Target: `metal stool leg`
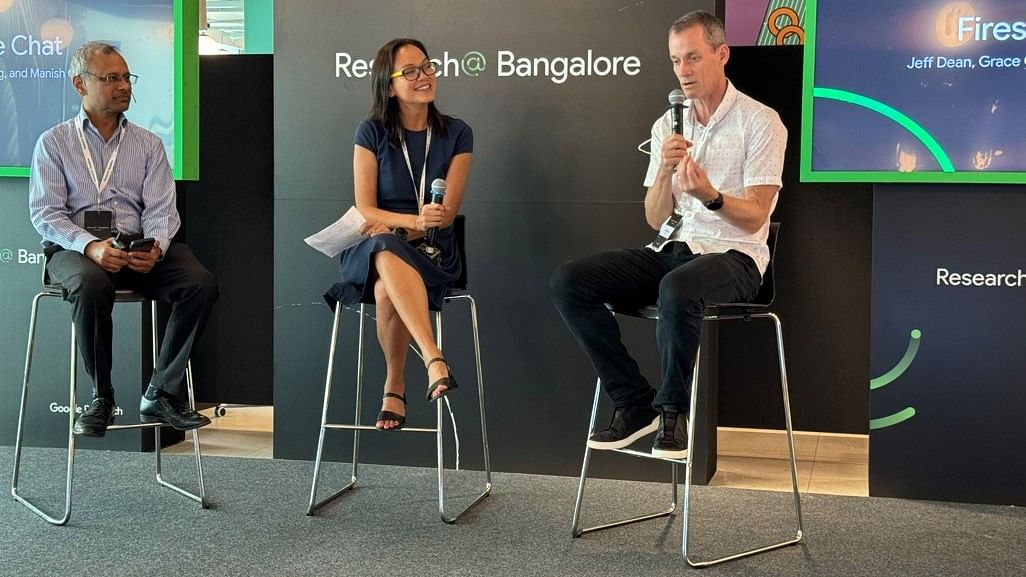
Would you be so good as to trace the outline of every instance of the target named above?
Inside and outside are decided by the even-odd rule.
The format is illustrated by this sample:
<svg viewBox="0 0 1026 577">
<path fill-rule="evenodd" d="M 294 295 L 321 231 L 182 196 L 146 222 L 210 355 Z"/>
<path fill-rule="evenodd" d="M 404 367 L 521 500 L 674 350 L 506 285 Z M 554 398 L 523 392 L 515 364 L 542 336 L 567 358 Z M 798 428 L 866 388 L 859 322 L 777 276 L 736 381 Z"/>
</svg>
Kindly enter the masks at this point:
<svg viewBox="0 0 1026 577">
<path fill-rule="evenodd" d="M 585 528 L 580 528 L 580 513 L 582 506 L 588 469 L 590 464 L 591 449 L 587 442 L 595 431 L 595 425 L 601 389 L 601 380 L 597 379 L 590 420 L 588 436 L 582 467 L 577 494 L 571 532 L 572 537 L 581 537 L 583 534 L 628 524 L 672 515 L 676 511 L 678 498 L 677 461 L 671 461 L 671 503 L 669 507 L 662 511 L 612 522 L 606 524 Z M 648 454 L 626 449 L 619 449 L 618 452 L 640 457 L 655 458 Z"/>
<path fill-rule="evenodd" d="M 795 452 L 793 442 L 793 435 L 789 402 L 781 325 L 778 317 L 773 313 L 761 313 L 742 317 L 725 317 L 706 319 L 712 321 L 739 318 L 749 319 L 763 317 L 772 319 L 775 327 L 783 397 L 786 432 L 789 454 L 797 527 L 795 536 L 787 540 L 748 550 L 708 560 L 700 561 L 691 558 L 689 551 L 689 516 L 690 494 L 692 482 L 692 473 L 691 462 L 689 458 L 686 472 L 682 535 L 682 556 L 691 567 L 705 567 L 791 545 L 798 543 L 803 536 Z M 697 402 L 698 370 L 699 353 L 696 360 L 692 384 L 690 414 L 695 415 Z M 688 419 L 688 442 L 689 456 L 693 448 L 695 419 Z"/>
<path fill-rule="evenodd" d="M 479 337 L 476 310 L 476 304 L 470 295 L 459 295 L 449 298 L 450 301 L 459 298 L 468 300 L 470 307 L 472 326 L 474 340 L 479 402 L 485 470 L 485 487 L 483 492 L 461 510 L 453 515 L 447 515 L 445 507 L 444 456 L 443 412 L 442 408 L 443 402 L 448 406 L 448 397 L 438 400 L 436 409 L 437 431 L 436 435 L 439 507 L 439 513 L 442 520 L 448 524 L 452 524 L 473 507 L 489 496 L 492 483 L 484 406 L 484 396 L 483 373 L 481 365 Z M 435 312 L 436 328 L 436 341 L 438 348 L 442 351 L 442 312 Z"/>
<path fill-rule="evenodd" d="M 70 389 L 68 436 L 68 446 L 64 511 L 61 517 L 50 516 L 18 493 L 18 485 L 24 436 L 24 423 L 26 414 L 28 390 L 39 302 L 44 297 L 59 297 L 59 295 L 48 293 L 38 293 L 33 300 L 23 379 L 22 397 L 19 409 L 18 427 L 16 436 L 15 459 L 11 491 L 12 497 L 49 523 L 57 525 L 65 525 L 69 520 L 71 511 L 75 442 L 73 428 L 77 407 L 75 393 L 77 360 L 74 324 L 72 323 L 71 336 L 71 367 L 69 375 Z"/>
<path fill-rule="evenodd" d="M 157 482 L 162 486 L 170 489 L 200 504 L 201 508 L 206 509 L 209 505 L 205 497 L 205 493 L 201 452 L 198 429 L 192 430 L 194 455 L 196 463 L 198 486 L 198 493 L 193 493 L 176 484 L 164 479 L 162 471 L 161 425 L 154 425 L 155 452 L 155 474 Z M 195 410 L 194 392 L 192 376 L 191 361 L 187 362 L 186 377 L 190 409 Z"/>
<path fill-rule="evenodd" d="M 205 493 L 200 442 L 199 441 L 199 429 L 192 430 L 193 446 L 197 472 L 198 486 L 198 494 L 190 492 L 176 484 L 165 480 L 162 473 L 162 459 L 161 426 L 154 426 L 155 456 L 155 474 L 157 483 L 199 503 L 203 509 L 209 508 L 205 497 Z M 157 362 L 159 347 L 157 324 L 157 301 L 151 301 L 151 325 L 152 359 L 153 365 L 156 366 Z M 195 411 L 195 399 L 191 360 L 186 365 L 186 378 L 189 407 Z"/>
<path fill-rule="evenodd" d="M 327 419 L 338 339 L 342 307 L 337 307 L 335 311 L 325 386 L 324 402 L 310 497 L 307 511 L 308 515 L 353 487 L 357 481 L 359 442 L 359 433 L 363 430 L 375 430 L 373 426 L 360 425 L 363 379 L 364 336 L 365 310 L 361 304 L 357 369 L 355 424 L 341 424 L 329 423 Z M 484 492 L 463 509 L 454 515 L 447 515 L 445 505 L 444 449 L 444 437 L 442 401 L 436 406 L 436 428 L 403 427 L 402 432 L 434 433 L 436 437 L 438 495 L 440 516 L 445 523 L 454 523 L 472 507 L 488 496 L 491 486 L 491 476 L 484 413 L 483 385 L 476 317 L 476 309 L 468 294 L 452 298 L 468 298 L 471 302 L 477 366 L 479 401 L 482 423 L 486 480 Z M 351 482 L 331 495 L 319 501 L 316 500 L 321 464 L 323 460 L 323 449 L 325 434 L 330 429 L 354 430 L 354 443 Z M 436 341 L 441 350 L 442 334 L 441 314 L 436 316 Z"/>
<path fill-rule="evenodd" d="M 357 461 L 359 438 L 359 430 L 354 430 L 353 470 L 350 483 L 320 501 L 316 501 L 326 431 L 330 428 L 337 428 L 327 423 L 327 419 L 339 334 L 341 315 L 344 307 L 338 303 L 335 308 L 330 346 L 320 429 L 314 467 L 312 486 L 306 515 L 312 515 L 315 510 L 333 500 L 354 486 L 357 480 Z M 360 305 L 360 312 L 357 379 L 356 410 L 356 418 L 359 423 L 362 383 L 363 340 L 364 326 L 364 305 Z"/>
</svg>

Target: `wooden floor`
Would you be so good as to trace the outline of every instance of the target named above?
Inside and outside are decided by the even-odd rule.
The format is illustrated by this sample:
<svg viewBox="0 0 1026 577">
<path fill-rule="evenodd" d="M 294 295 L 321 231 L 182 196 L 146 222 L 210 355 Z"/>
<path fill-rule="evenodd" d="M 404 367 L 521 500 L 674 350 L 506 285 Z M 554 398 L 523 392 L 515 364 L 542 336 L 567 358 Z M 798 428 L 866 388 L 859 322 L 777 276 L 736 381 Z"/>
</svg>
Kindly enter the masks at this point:
<svg viewBox="0 0 1026 577">
<path fill-rule="evenodd" d="M 809 432 L 795 432 L 795 449 L 798 462 L 799 489 L 804 493 L 813 493 L 858 496 L 868 496 L 868 436 Z M 765 490 L 788 491 L 791 485 L 784 431 L 728 428 L 720 427 L 718 435 L 718 470 L 712 481 L 712 485 Z M 273 407 L 237 407 L 229 406 L 224 417 L 213 416 L 211 408 L 203 412 L 212 418 L 212 424 L 202 430 L 203 454 L 214 456 L 226 456 L 270 459 L 273 454 Z M 169 448 L 167 452 L 191 452 L 191 437 L 184 442 Z"/>
</svg>

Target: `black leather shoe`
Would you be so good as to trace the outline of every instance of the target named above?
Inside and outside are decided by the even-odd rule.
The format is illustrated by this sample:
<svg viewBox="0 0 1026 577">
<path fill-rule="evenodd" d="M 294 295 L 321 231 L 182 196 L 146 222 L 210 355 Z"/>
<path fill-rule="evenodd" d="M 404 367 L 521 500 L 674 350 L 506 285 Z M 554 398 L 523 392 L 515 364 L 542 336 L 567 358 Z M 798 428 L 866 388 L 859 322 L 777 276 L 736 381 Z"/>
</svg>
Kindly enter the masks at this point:
<svg viewBox="0 0 1026 577">
<path fill-rule="evenodd" d="M 688 454 L 687 447 L 688 440 L 687 429 L 687 414 L 664 410 L 660 414 L 660 426 L 653 443 L 652 454 L 655 457 L 673 459 L 686 459 Z"/>
<path fill-rule="evenodd" d="M 164 395 L 158 395 L 155 400 L 149 400 L 142 396 L 140 403 L 140 418 L 143 423 L 152 423 L 161 422 L 181 431 L 196 429 L 207 425 L 211 422 L 209 418 L 191 409 L 184 403 L 176 398 L 172 398 Z"/>
<path fill-rule="evenodd" d="M 114 400 L 100 397 L 94 399 L 86 409 L 79 415 L 74 424 L 73 429 L 74 434 L 87 437 L 104 437 L 107 428 L 114 420 Z"/>
<path fill-rule="evenodd" d="M 611 450 L 627 447 L 638 439 L 657 430 L 658 415 L 656 411 L 648 406 L 615 408 L 610 424 L 606 429 L 596 432 L 589 438 L 588 447 L 595 449 Z"/>
</svg>

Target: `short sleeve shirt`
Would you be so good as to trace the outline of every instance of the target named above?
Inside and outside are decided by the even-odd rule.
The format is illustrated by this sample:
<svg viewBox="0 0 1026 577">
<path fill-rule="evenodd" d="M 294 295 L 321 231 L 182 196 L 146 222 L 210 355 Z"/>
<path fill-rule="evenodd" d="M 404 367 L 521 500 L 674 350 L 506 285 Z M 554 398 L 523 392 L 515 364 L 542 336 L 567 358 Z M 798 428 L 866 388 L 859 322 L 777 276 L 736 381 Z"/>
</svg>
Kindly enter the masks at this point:
<svg viewBox="0 0 1026 577">
<path fill-rule="evenodd" d="M 742 93 L 729 82 L 726 95 L 705 126 L 695 120 L 693 108 L 684 113 L 683 136 L 692 142 L 691 155 L 705 171 L 712 185 L 725 196 L 746 198 L 745 188 L 760 185 L 781 186 L 787 132 L 776 111 Z M 769 220 L 755 233 L 749 233 L 723 219 L 715 212 L 705 208 L 700 200 L 682 193 L 674 175 L 675 210 L 684 217 L 672 240 L 685 241 L 695 253 L 719 253 L 736 250 L 751 257 L 763 274 L 769 262 L 768 241 Z M 672 119 L 669 111 L 652 124 L 651 158 L 644 184 L 648 187 L 655 183 L 659 169 L 662 141 L 672 133 Z M 780 195 L 774 195 L 770 210 L 771 214 Z"/>
</svg>

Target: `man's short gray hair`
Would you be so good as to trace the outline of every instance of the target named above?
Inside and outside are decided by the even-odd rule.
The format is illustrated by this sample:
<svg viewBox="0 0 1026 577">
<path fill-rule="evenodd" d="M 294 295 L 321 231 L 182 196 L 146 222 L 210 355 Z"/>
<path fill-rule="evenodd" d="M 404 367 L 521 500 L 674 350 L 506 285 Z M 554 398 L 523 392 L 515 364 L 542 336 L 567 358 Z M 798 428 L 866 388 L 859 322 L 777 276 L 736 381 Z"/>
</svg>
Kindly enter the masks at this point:
<svg viewBox="0 0 1026 577">
<path fill-rule="evenodd" d="M 100 41 L 92 41 L 82 44 L 72 55 L 68 71 L 70 77 L 74 77 L 79 76 L 88 71 L 89 63 L 94 54 L 99 53 L 107 55 L 114 53 L 121 54 L 116 47 L 108 43 Z"/>
<path fill-rule="evenodd" d="M 691 12 L 677 19 L 670 28 L 670 33 L 675 34 L 679 33 L 690 27 L 697 25 L 702 26 L 706 40 L 711 47 L 715 49 L 726 43 L 724 23 L 717 17 L 706 11 L 699 10 Z"/>
</svg>

